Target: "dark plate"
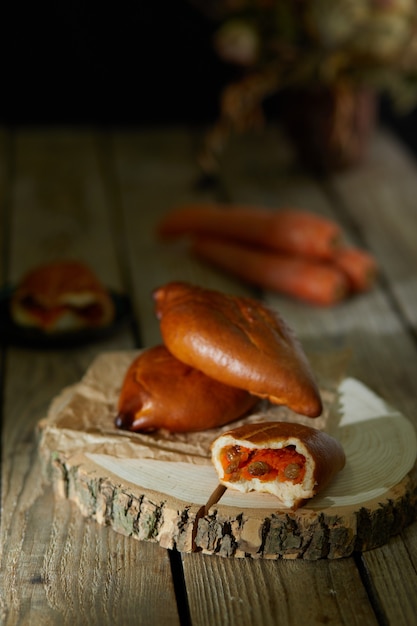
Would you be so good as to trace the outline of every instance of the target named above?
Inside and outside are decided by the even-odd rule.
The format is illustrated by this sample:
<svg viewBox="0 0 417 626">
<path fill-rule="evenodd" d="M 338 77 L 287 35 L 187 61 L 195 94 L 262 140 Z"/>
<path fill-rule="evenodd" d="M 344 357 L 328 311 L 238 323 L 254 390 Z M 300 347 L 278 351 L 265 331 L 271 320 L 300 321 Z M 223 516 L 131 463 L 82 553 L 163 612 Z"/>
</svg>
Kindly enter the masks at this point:
<svg viewBox="0 0 417 626">
<path fill-rule="evenodd" d="M 0 342 L 4 345 L 12 345 L 22 347 L 46 349 L 63 348 L 71 348 L 102 340 L 115 334 L 120 328 L 130 318 L 131 310 L 129 299 L 123 294 L 108 289 L 115 307 L 115 317 L 112 324 L 103 328 L 80 330 L 49 334 L 36 329 L 23 327 L 15 324 L 10 315 L 10 299 L 13 292 L 13 287 L 4 287 L 0 293 Z"/>
</svg>

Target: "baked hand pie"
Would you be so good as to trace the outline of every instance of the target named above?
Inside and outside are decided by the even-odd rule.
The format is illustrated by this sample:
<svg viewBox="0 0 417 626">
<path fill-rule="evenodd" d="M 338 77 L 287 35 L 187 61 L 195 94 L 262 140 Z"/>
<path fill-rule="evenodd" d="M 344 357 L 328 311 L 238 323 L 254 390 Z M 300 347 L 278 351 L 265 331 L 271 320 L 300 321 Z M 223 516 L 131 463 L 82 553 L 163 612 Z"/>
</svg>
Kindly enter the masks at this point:
<svg viewBox="0 0 417 626">
<path fill-rule="evenodd" d="M 47 333 L 55 333 L 78 330 L 86 328 L 101 328 L 111 324 L 115 315 L 113 301 L 108 291 L 89 267 L 78 261 L 64 260 L 53 262 L 36 267 L 23 276 L 11 298 L 11 317 L 14 323 L 23 327 L 35 328 Z"/>
<path fill-rule="evenodd" d="M 256 396 L 267 399 L 274 404 L 285 405 L 297 413 L 310 417 L 318 417 L 322 411 L 322 402 L 318 388 L 306 356 L 296 336 L 279 314 L 255 299 L 227 295 L 220 292 L 180 282 L 172 282 L 153 291 L 156 312 L 164 344 L 177 359 L 203 372 L 208 376 L 222 383 L 245 390 Z"/>
<path fill-rule="evenodd" d="M 345 465 L 345 454 L 340 442 L 325 432 L 301 424 L 288 422 L 263 422 L 244 425 L 221 435 L 211 444 L 212 460 L 220 481 L 225 486 L 244 492 L 254 491 L 268 493 L 276 496 L 284 507 L 296 509 L 323 489 Z"/>
<path fill-rule="evenodd" d="M 179 361 L 161 344 L 141 352 L 132 362 L 125 375 L 119 397 L 118 412 L 115 423 L 118 428 L 133 431 L 145 432 L 163 429 L 173 432 L 190 432 L 206 430 L 226 424 L 242 416 L 259 400 L 242 389 L 230 387 L 208 377 L 203 373 Z"/>
</svg>

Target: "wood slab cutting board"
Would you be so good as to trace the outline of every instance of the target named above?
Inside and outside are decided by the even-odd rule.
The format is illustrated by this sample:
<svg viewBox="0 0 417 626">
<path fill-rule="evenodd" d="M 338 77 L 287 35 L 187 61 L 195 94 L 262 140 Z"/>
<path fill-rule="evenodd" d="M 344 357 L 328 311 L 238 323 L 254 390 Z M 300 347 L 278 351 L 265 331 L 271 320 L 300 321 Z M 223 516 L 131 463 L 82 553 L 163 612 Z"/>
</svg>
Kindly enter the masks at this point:
<svg viewBox="0 0 417 626">
<path fill-rule="evenodd" d="M 338 385 L 337 402 L 330 402 L 331 394 L 323 388 L 325 408 L 323 417 L 313 421 L 293 414 L 288 409 L 262 404 L 258 411 L 244 420 L 283 420 L 302 421 L 327 430 L 341 441 L 347 457 L 346 466 L 326 490 L 295 511 L 281 508 L 275 496 L 253 493 L 243 494 L 220 486 L 209 453 L 211 441 L 231 425 L 202 433 L 174 435 L 165 432 L 142 434 L 116 430 L 114 426 L 118 396 L 125 372 L 138 351 L 104 353 L 95 360 L 79 383 L 67 388 L 52 402 L 48 415 L 40 424 L 40 452 L 45 471 L 57 494 L 75 501 L 82 514 L 134 538 L 159 542 L 162 547 L 188 552 L 197 550 L 223 556 L 262 558 L 340 558 L 381 545 L 416 518 L 417 508 L 416 434 L 409 420 L 387 404 L 359 381 L 347 377 Z"/>
</svg>

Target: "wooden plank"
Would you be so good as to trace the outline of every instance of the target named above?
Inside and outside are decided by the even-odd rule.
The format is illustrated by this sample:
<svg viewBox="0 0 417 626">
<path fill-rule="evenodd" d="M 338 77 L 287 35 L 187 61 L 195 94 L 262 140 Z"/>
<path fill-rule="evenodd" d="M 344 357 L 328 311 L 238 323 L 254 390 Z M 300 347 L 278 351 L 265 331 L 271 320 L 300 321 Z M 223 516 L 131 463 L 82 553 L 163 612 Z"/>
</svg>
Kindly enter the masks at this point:
<svg viewBox="0 0 417 626">
<path fill-rule="evenodd" d="M 74 257 L 88 262 L 105 283 L 116 288 L 121 285 L 110 228 L 104 181 L 100 179 L 92 134 L 70 130 L 46 132 L 39 129 L 17 134 L 15 147 L 16 161 L 16 177 L 12 198 L 12 228 L 13 244 L 11 250 L 11 280 L 16 281 L 22 272 L 37 263 L 57 258 Z"/>
<path fill-rule="evenodd" d="M 359 236 L 375 255 L 382 269 L 382 278 L 385 282 L 387 289 L 392 295 L 396 305 L 415 332 L 417 328 L 417 288 L 416 284 L 417 250 L 416 242 L 417 224 L 416 198 L 417 192 L 417 162 L 392 135 L 381 130 L 373 139 L 368 163 L 362 168 L 332 178 L 331 185 L 334 192 L 344 203 L 352 225 L 357 231 Z"/>
<path fill-rule="evenodd" d="M 404 201 L 401 205 L 407 227 L 415 221 L 411 199 L 415 182 L 414 166 L 385 135 L 375 134 L 370 160 L 366 168 L 341 175 L 333 179 L 336 191 L 326 196 L 326 187 L 320 187 L 311 194 L 311 182 L 300 184 L 300 172 L 289 177 L 268 148 L 268 140 L 254 150 L 252 138 L 250 157 L 239 140 L 239 148 L 233 160 L 233 173 L 226 168 L 224 185 L 233 201 L 248 202 L 256 201 L 258 188 L 261 204 L 268 193 L 267 202 L 273 206 L 296 202 L 305 208 L 332 215 L 341 222 L 349 238 L 367 244 L 382 264 L 385 279 L 370 293 L 357 297 L 330 310 L 316 309 L 275 294 L 264 294 L 266 300 L 281 311 L 282 315 L 292 324 L 307 349 L 323 352 L 340 349 L 351 351 L 348 373 L 358 378 L 403 412 L 416 425 L 415 378 L 417 374 L 416 346 L 391 301 L 391 292 L 400 299 L 398 286 L 405 275 L 408 292 L 407 300 L 401 290 L 403 312 L 415 324 L 406 302 L 412 303 L 416 296 L 415 282 L 410 274 L 415 266 L 414 228 L 407 234 L 404 227 L 397 225 L 398 213 L 393 207 L 399 195 Z M 417 580 L 415 567 L 407 559 L 405 563 L 391 545 L 401 543 L 401 538 L 389 543 L 384 550 L 390 552 L 395 563 L 390 580 L 383 579 L 379 586 L 380 574 L 376 561 L 379 549 L 363 555 L 369 576 L 370 589 L 376 591 L 375 599 L 382 614 L 404 616 L 403 624 L 409 623 L 412 613 L 409 607 L 404 611 L 395 589 L 403 585 L 406 594 L 414 597 Z M 258 152 L 263 150 L 265 160 L 270 160 L 268 172 L 275 168 L 277 175 L 273 178 L 266 175 L 260 179 L 249 168 L 248 163 Z M 417 538 L 417 525 L 413 524 L 407 531 L 407 540 L 414 549 Z M 401 191 L 405 170 L 405 192 Z M 395 574 L 403 569 L 401 577 Z M 404 236 L 404 257 L 402 242 Z"/>
<path fill-rule="evenodd" d="M 237 561 L 199 554 L 184 554 L 183 559 L 191 617 L 194 626 L 219 623 L 220 619 L 231 626 L 250 626 L 255 623 L 270 626 L 279 623 L 290 625 L 302 624 L 377 624 L 371 605 L 362 586 L 358 573 L 352 560 L 346 559 L 335 562 L 320 561 L 313 563 L 294 561 L 241 560 Z"/>
<path fill-rule="evenodd" d="M 96 526 L 89 525 L 67 501 L 55 502 L 50 487 L 43 484 L 38 464 L 35 431 L 38 421 L 43 417 L 52 398 L 65 386 L 77 381 L 95 355 L 104 350 L 133 347 L 133 339 L 129 329 L 123 329 L 120 333 L 99 343 L 65 351 L 43 351 L 12 348 L 7 351 L 4 412 L 2 498 L 2 566 L 1 577 L 2 611 L 8 625 L 27 620 L 55 624 L 83 622 L 93 624 L 113 623 L 120 617 L 124 623 L 179 622 L 168 554 L 155 545 L 143 547 L 139 542 L 132 543 Z M 89 263 L 107 285 L 117 288 L 122 286 L 111 230 L 111 220 L 105 194 L 105 181 L 101 178 L 91 134 L 69 130 L 20 132 L 16 140 L 16 180 L 13 190 L 10 255 L 10 278 L 16 281 L 23 271 L 35 264 L 58 257 L 77 257 Z M 145 596 L 150 600 L 140 613 L 138 604 Z M 149 576 L 150 562 L 155 576 Z"/>
<path fill-rule="evenodd" d="M 192 143 L 182 143 L 175 135 L 162 133 L 160 137 L 145 138 L 140 135 L 118 136 L 114 139 L 123 208 L 125 212 L 126 230 L 131 241 L 128 245 L 130 263 L 137 273 L 133 281 L 137 311 L 145 330 L 144 345 L 152 345 L 160 340 L 158 327 L 149 298 L 149 292 L 156 284 L 175 279 L 187 280 L 233 293 L 251 293 L 247 286 L 189 259 L 183 247 L 162 245 L 152 237 L 157 218 L 174 205 L 182 202 L 215 197 L 214 193 L 202 193 L 191 186 L 195 172 L 188 164 L 184 170 L 183 159 L 186 163 L 192 155 Z M 298 568 L 289 563 L 259 565 L 253 562 L 234 562 L 232 566 L 221 560 L 207 560 L 200 554 L 183 556 L 185 581 L 193 623 L 199 624 L 215 622 L 219 615 L 226 616 L 229 623 L 256 623 L 246 601 L 242 605 L 230 591 L 230 585 L 245 579 L 245 598 L 255 603 L 257 616 L 263 611 L 264 623 L 276 623 L 276 612 L 285 607 L 285 623 L 298 623 L 301 611 L 298 607 L 305 606 L 304 590 L 316 588 L 321 600 L 312 597 L 311 614 L 322 615 L 320 603 L 328 600 L 328 589 L 315 574 L 317 570 Z M 238 167 L 242 165 L 241 157 L 229 160 L 237 170 L 236 183 L 231 192 L 231 198 L 239 200 L 237 192 L 251 180 L 253 193 L 245 197 L 248 201 L 267 203 L 267 192 L 271 205 L 277 201 L 275 197 L 277 181 L 281 181 L 282 201 L 289 202 L 295 189 L 298 195 L 291 201 L 300 204 L 304 197 L 315 198 L 317 205 L 325 212 L 331 210 L 322 192 L 309 182 L 306 174 L 296 174 L 296 181 L 285 182 L 290 168 L 285 163 L 282 152 L 278 149 L 279 162 L 285 173 L 280 179 L 276 174 L 274 161 L 269 166 L 266 174 L 261 161 L 243 171 Z M 338 588 L 352 590 L 352 597 L 346 596 L 346 615 L 338 615 L 334 623 L 351 623 L 352 606 L 366 606 L 367 621 L 373 624 L 373 613 L 366 601 L 366 592 L 351 561 L 345 561 L 339 569 L 330 570 L 329 565 L 320 563 L 319 570 L 329 575 L 333 570 Z M 279 567 L 288 589 L 298 590 L 297 602 L 289 603 L 282 591 L 282 580 L 279 576 L 259 577 L 259 567 Z M 146 208 L 149 212 L 149 225 L 140 232 L 138 211 Z M 266 605 L 261 598 L 259 588 L 278 601 L 271 608 L 269 596 Z M 259 148 L 263 145 L 261 137 L 256 151 L 249 151 L 253 160 L 264 153 Z M 144 276 L 143 267 L 151 267 L 154 272 Z M 219 575 L 219 568 L 227 568 L 227 575 Z M 338 324 L 335 344 L 341 340 Z M 161 170 L 164 172 L 164 185 L 160 185 Z M 164 153 L 164 162 L 155 156 Z M 301 191 L 307 185 L 306 197 Z M 147 142 L 151 144 L 148 150 L 144 149 Z M 147 152 L 149 160 L 144 161 Z"/>
<path fill-rule="evenodd" d="M 417 249 L 415 243 L 415 234 L 417 230 L 417 212 L 415 208 L 417 166 L 415 161 L 391 134 L 380 131 L 371 144 L 370 159 L 365 167 L 334 178 L 331 183 L 347 210 L 353 227 L 378 260 L 382 271 L 383 283 L 393 310 L 403 322 L 403 332 L 394 334 L 387 328 L 381 328 L 381 335 L 373 334 L 373 344 L 366 337 L 367 353 L 375 355 L 366 362 L 361 349 L 357 363 L 363 371 L 379 371 L 381 378 L 378 384 L 389 395 L 390 401 L 407 412 L 409 418 L 417 429 L 415 388 L 416 364 L 416 324 L 417 284 L 415 274 L 417 263 Z M 411 591 L 417 584 L 415 557 L 417 547 L 417 522 L 407 529 L 405 542 L 402 535 L 379 549 L 362 555 L 374 589 L 388 622 L 406 624 L 412 623 L 416 614 L 415 594 Z"/>
<path fill-rule="evenodd" d="M 408 625 L 414 623 L 417 609 L 417 599 L 416 594 L 410 591 L 413 585 L 415 590 L 415 579 L 408 581 L 407 579 L 416 568 L 416 523 L 408 528 L 406 534 L 408 539 L 404 540 L 404 535 L 393 539 L 390 543 L 376 550 L 371 551 L 363 556 L 363 561 L 372 586 L 374 595 L 382 606 L 384 615 L 387 623 Z"/>
<path fill-rule="evenodd" d="M 281 295 L 269 292 L 263 294 L 264 299 L 279 310 L 297 333 L 308 351 L 342 350 L 350 353 L 348 373 L 358 378 L 390 402 L 400 404 L 399 408 L 415 423 L 416 401 L 412 383 L 416 373 L 415 347 L 404 329 L 403 321 L 392 304 L 389 291 L 398 278 L 393 274 L 386 288 L 385 282 L 381 282 L 369 293 L 355 297 L 335 307 L 329 308 L 310 306 Z M 316 183 L 302 170 L 294 170 L 293 175 L 277 156 L 273 146 L 279 139 L 273 129 L 261 137 L 239 138 L 235 145 L 229 147 L 230 161 L 225 166 L 223 173 L 223 185 L 233 202 L 254 203 L 277 208 L 284 205 L 297 206 L 335 218 L 342 226 L 347 238 L 357 240 L 357 232 L 362 230 L 364 241 L 369 231 L 378 232 L 371 226 L 379 221 L 376 214 L 372 223 L 363 207 L 356 211 L 357 226 L 350 212 L 352 205 L 356 206 L 356 198 L 363 198 L 370 187 L 370 194 L 375 194 L 375 184 L 365 180 L 362 167 L 356 174 L 349 172 L 336 178 L 340 193 L 329 195 L 320 183 Z M 400 174 L 395 169 L 396 159 L 402 159 L 394 145 L 394 170 L 390 173 L 387 167 L 382 174 L 385 180 L 389 179 L 393 194 Z M 416 264 L 412 255 L 416 254 L 415 247 L 406 247 L 404 264 L 411 273 Z M 383 367 L 383 363 L 389 364 L 389 354 L 398 354 L 398 368 Z M 345 180 L 352 180 L 355 175 L 361 183 L 354 187 L 352 183 L 346 192 L 341 191 Z M 265 168 L 251 164 L 255 159 L 268 164 Z M 387 219 L 382 230 L 389 233 L 391 229 Z M 371 172 L 376 167 L 371 160 L 368 167 Z M 374 146 L 371 154 L 381 154 Z M 409 297 L 413 297 L 414 290 L 409 288 Z M 398 234 L 395 241 L 401 241 L 402 234 Z M 376 134 L 375 141 L 378 146 L 380 137 Z M 382 252 L 380 261 L 384 268 Z M 375 361 L 379 367 L 371 366 Z"/>
<path fill-rule="evenodd" d="M 151 295 L 153 289 L 172 280 L 185 280 L 227 290 L 239 291 L 235 284 L 226 277 L 221 277 L 189 259 L 186 248 L 182 243 L 167 245 L 157 240 L 155 232 L 157 221 L 174 205 L 197 200 L 206 200 L 214 197 L 216 192 L 214 188 L 202 189 L 197 186 L 199 172 L 195 160 L 195 142 L 192 135 L 188 136 L 176 128 L 167 130 L 117 133 L 114 138 L 115 161 L 120 192 L 120 208 L 126 234 L 126 251 L 131 272 L 132 295 L 136 313 L 141 325 L 143 346 L 155 345 L 161 341 L 158 323 L 155 317 Z"/>
<path fill-rule="evenodd" d="M 55 498 L 48 487 L 39 483 L 40 467 L 32 453 L 32 465 L 26 471 L 24 490 L 19 497 L 9 525 L 8 519 L 2 523 L 8 528 L 8 536 L 4 546 L 3 569 L 5 573 L 2 583 L 3 609 L 7 616 L 6 624 L 15 624 L 28 619 L 31 623 L 66 624 L 148 624 L 160 620 L 177 622 L 175 597 L 173 593 L 170 565 L 166 551 L 145 542 L 136 542 L 115 533 L 110 529 L 85 521 L 70 501 Z M 6 500 L 8 511 L 10 515 L 10 502 Z M 28 478 L 29 471 L 34 478 Z"/>
<path fill-rule="evenodd" d="M 413 520 L 417 511 L 416 480 L 409 476 L 416 455 L 417 441 L 409 422 L 354 379 L 343 381 L 340 391 L 341 421 L 336 433 L 346 452 L 346 470 L 336 477 L 327 490 L 296 511 L 282 510 L 274 496 L 262 494 L 242 494 L 232 489 L 213 497 L 218 485 L 218 478 L 209 458 L 210 443 L 223 432 L 221 428 L 211 429 L 205 433 L 129 433 L 113 430 L 117 398 L 124 374 L 137 352 L 113 352 L 96 359 L 80 382 L 58 398 L 43 423 L 40 450 L 51 475 L 55 489 L 77 503 L 81 513 L 134 538 L 156 541 L 162 546 L 190 552 L 196 548 L 223 556 L 236 557 L 304 559 L 309 560 L 342 558 L 362 549 L 367 550 L 385 543 Z M 252 415 L 251 420 L 284 418 L 286 414 L 273 408 L 269 413 L 265 408 L 261 418 Z"/>
<path fill-rule="evenodd" d="M 128 332 L 112 340 L 62 355 L 14 349 L 8 352 L 5 416 L 3 495 L 4 527 L 2 579 L 2 604 L 9 624 L 36 618 L 51 623 L 74 623 L 78 614 L 90 623 L 114 623 L 116 615 L 126 623 L 179 622 L 167 553 L 156 545 L 133 541 L 82 520 L 69 502 L 55 503 L 49 490 L 39 482 L 33 429 L 52 397 L 65 385 L 78 380 L 97 351 L 132 347 L 134 338 Z M 19 138 L 10 274 L 15 279 L 27 264 L 64 252 L 100 260 L 97 266 L 116 285 L 128 285 L 133 295 L 137 317 L 144 329 L 143 342 L 148 345 L 158 342 L 158 328 L 149 294 L 158 283 L 180 278 L 239 293 L 250 293 L 246 286 L 190 261 L 183 246 L 164 247 L 152 237 L 156 218 L 174 204 L 192 199 L 214 197 L 215 190 L 203 191 L 194 188 L 193 138 L 175 130 L 115 136 L 116 175 L 113 169 L 113 158 L 107 140 L 94 143 L 82 135 L 46 137 L 33 132 Z M 365 587 L 353 560 L 307 563 L 275 561 L 232 560 L 195 554 L 182 557 L 192 623 L 215 623 L 220 616 L 229 623 L 276 623 L 277 614 L 287 624 L 306 621 L 341 624 L 377 623 L 366 591 L 371 595 L 379 616 L 394 623 L 411 623 L 415 615 L 415 523 L 383 549 L 367 553 L 362 563 L 370 584 Z M 316 310 L 271 294 L 264 294 L 267 301 L 279 307 L 311 351 L 352 351 L 348 372 L 360 378 L 415 421 L 415 397 L 416 351 L 382 283 L 375 291 L 330 311 Z M 251 153 L 241 151 L 228 161 L 227 188 L 231 198 L 264 203 L 309 201 L 320 213 L 342 215 L 352 237 L 362 236 L 360 216 L 352 222 L 352 211 L 310 181 L 304 172 L 295 170 L 271 134 L 270 143 L 250 138 Z M 94 152 L 96 144 L 101 152 L 99 172 Z M 89 571 L 93 573 L 88 593 L 84 581 Z M 246 581 L 245 602 L 241 602 L 242 580 Z M 45 180 L 47 175 L 57 179 L 49 186 Z M 153 563 L 155 577 L 145 571 Z M 124 224 L 116 222 L 122 208 Z M 67 573 L 80 572 L 79 581 Z M 393 370 L 392 361 L 399 362 L 399 369 Z"/>
<path fill-rule="evenodd" d="M 257 133 L 235 137 L 228 146 L 220 174 L 220 185 L 226 198 L 232 202 L 272 208 L 306 208 L 322 215 L 333 216 L 333 211 L 320 184 L 316 182 L 309 172 L 299 166 L 289 143 L 279 126 L 269 126 L 265 129 Z"/>
</svg>

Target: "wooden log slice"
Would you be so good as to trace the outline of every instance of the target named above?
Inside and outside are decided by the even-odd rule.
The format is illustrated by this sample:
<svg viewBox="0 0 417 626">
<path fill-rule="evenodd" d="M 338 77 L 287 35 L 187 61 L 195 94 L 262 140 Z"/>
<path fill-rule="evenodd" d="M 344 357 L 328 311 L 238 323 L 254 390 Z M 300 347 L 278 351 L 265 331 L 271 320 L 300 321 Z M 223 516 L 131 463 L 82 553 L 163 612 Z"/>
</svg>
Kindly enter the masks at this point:
<svg viewBox="0 0 417 626">
<path fill-rule="evenodd" d="M 46 472 L 58 496 L 69 498 L 75 502 L 83 515 L 110 526 L 116 531 L 140 540 L 154 541 L 166 548 L 189 552 L 197 550 L 226 557 L 332 559 L 343 557 L 382 545 L 415 519 L 417 510 L 416 434 L 410 422 L 357 380 L 345 378 L 340 386 L 340 413 L 336 423 L 328 418 L 323 425 L 343 443 L 347 459 L 346 466 L 327 489 L 296 511 L 281 508 L 273 495 L 254 493 L 243 494 L 220 486 L 209 456 L 209 444 L 219 433 L 218 429 L 202 434 L 171 435 L 167 433 L 147 435 L 117 431 L 113 424 L 119 390 L 126 368 L 134 356 L 132 352 L 102 354 L 92 365 L 79 383 L 64 390 L 52 403 L 47 417 L 40 424 L 40 452 Z M 294 419 L 291 415 L 276 409 L 264 409 L 249 419 Z"/>
</svg>

